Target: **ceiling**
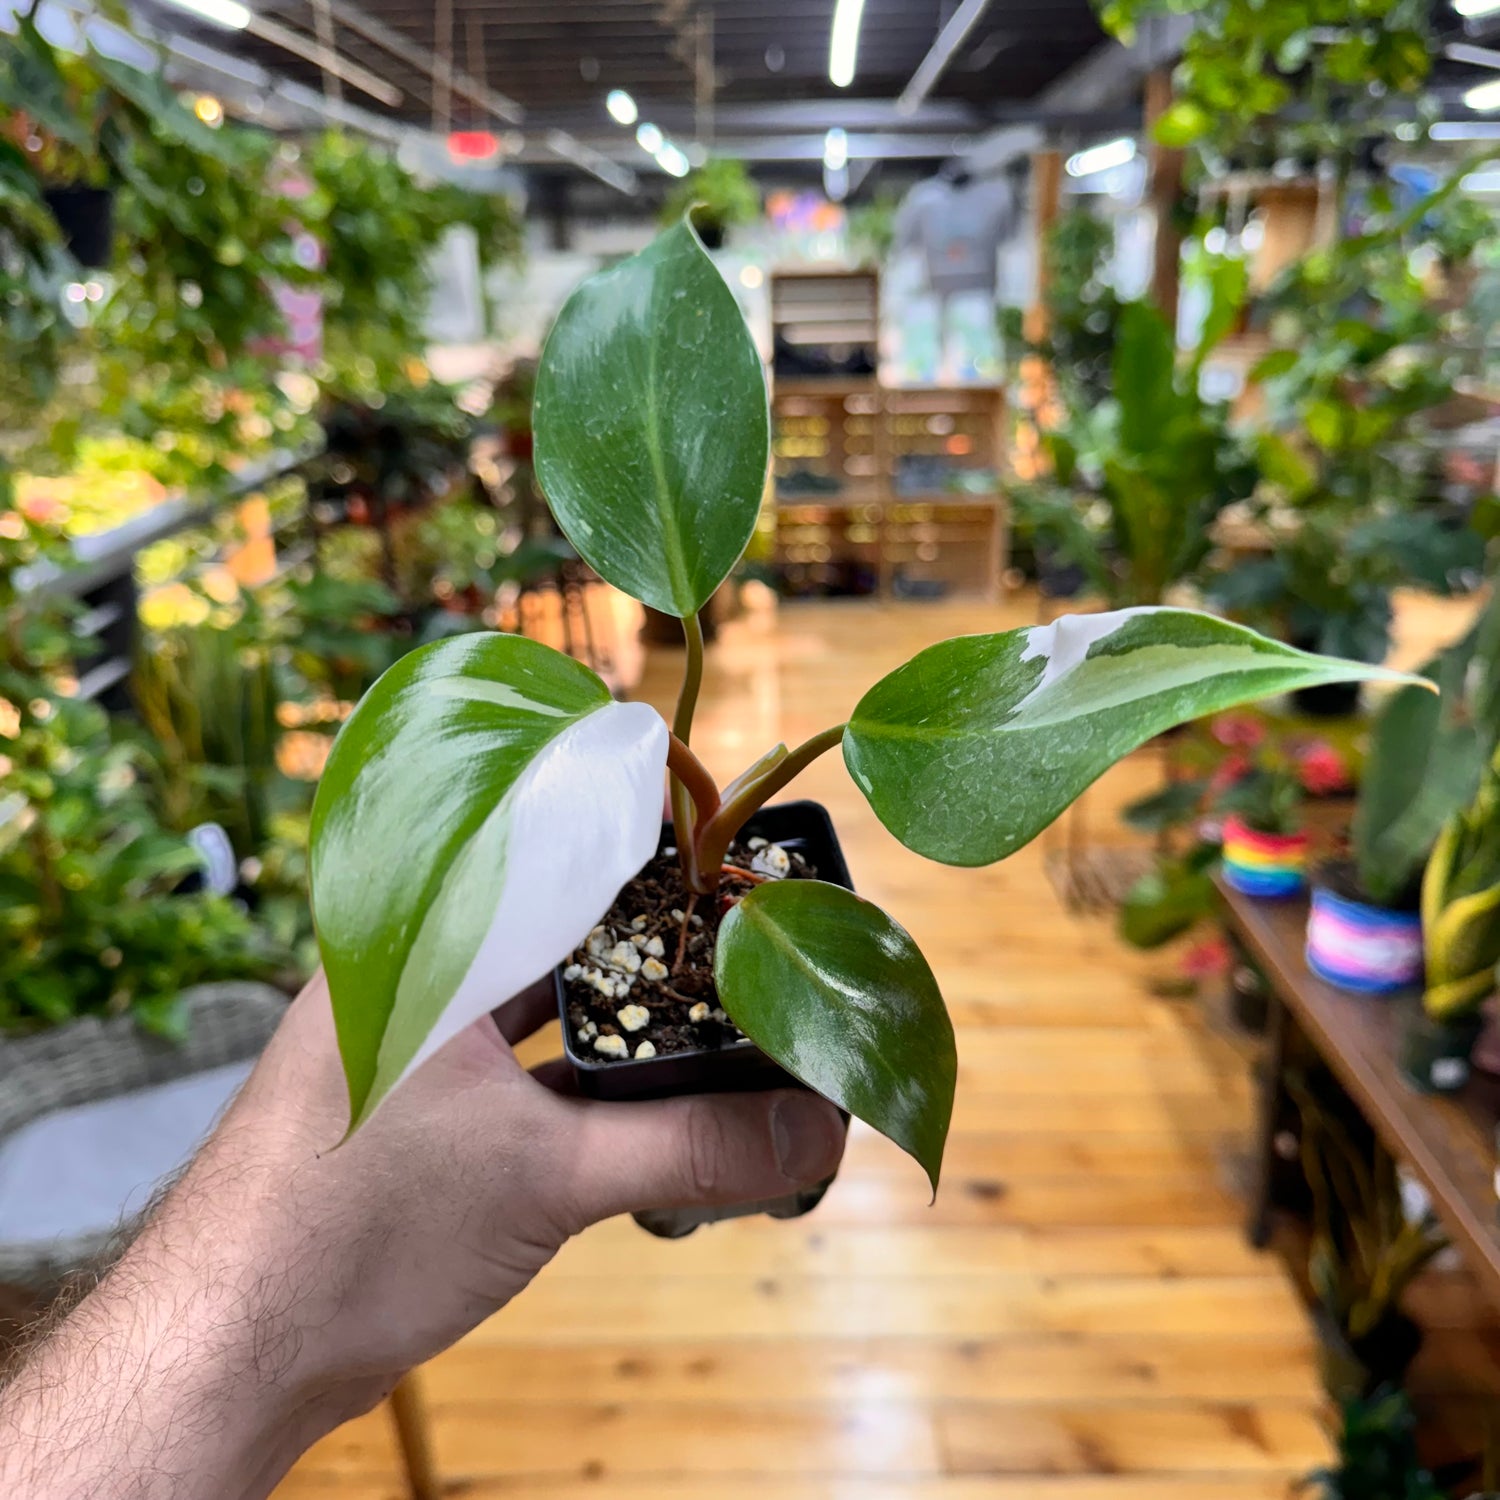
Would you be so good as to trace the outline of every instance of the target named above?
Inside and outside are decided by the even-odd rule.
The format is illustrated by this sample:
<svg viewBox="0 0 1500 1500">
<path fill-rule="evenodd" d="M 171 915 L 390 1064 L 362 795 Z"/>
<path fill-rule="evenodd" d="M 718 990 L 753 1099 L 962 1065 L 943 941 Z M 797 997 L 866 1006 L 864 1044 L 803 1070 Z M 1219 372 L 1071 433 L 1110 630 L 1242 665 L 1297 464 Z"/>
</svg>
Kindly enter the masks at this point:
<svg viewBox="0 0 1500 1500">
<path fill-rule="evenodd" d="M 604 107 L 610 89 L 628 90 L 641 114 L 684 148 L 744 158 L 763 177 L 818 174 L 829 127 L 846 129 L 851 163 L 882 162 L 884 172 L 923 174 L 945 157 L 966 156 L 986 171 L 1007 154 L 1005 125 L 1043 126 L 1056 138 L 1084 141 L 1138 125 L 1140 72 L 1171 57 L 1186 31 L 1181 19 L 1159 22 L 1129 63 L 1098 26 L 1090 0 L 865 0 L 855 77 L 845 90 L 828 78 L 830 35 L 836 0 L 252 0 L 251 28 L 235 32 L 196 20 L 163 0 L 139 0 L 140 8 L 163 29 L 289 81 L 305 105 L 323 106 L 324 74 L 313 60 L 320 8 L 346 81 L 331 85 L 365 125 L 443 135 L 453 128 L 501 132 L 509 160 L 556 186 L 583 175 L 655 198 L 671 181 Z M 1472 81 L 1496 77 L 1500 51 L 1456 61 L 1449 52 L 1433 79 L 1446 104 L 1463 116 L 1462 92 Z M 970 24 L 919 102 L 907 111 L 896 104 L 956 13 Z M 1432 0 L 1440 44 L 1497 44 L 1500 14 L 1464 24 L 1448 0 Z M 443 53 L 451 55 L 452 87 L 437 82 Z"/>
<path fill-rule="evenodd" d="M 961 0 L 866 0 L 854 82 L 841 91 L 828 78 L 830 30 L 836 0 L 328 0 L 335 52 L 399 90 L 399 101 L 381 103 L 357 86 L 340 85 L 346 103 L 420 128 L 519 128 L 522 162 L 559 164 L 547 134 L 555 130 L 645 176 L 658 176 L 654 165 L 604 107 L 609 89 L 627 89 L 646 118 L 686 146 L 697 140 L 755 163 L 817 163 L 830 125 L 849 129 L 851 154 L 929 163 L 960 151 L 993 125 L 1031 113 L 1027 107 L 1105 41 L 1088 0 L 988 0 L 917 110 L 898 114 L 895 104 Z M 223 30 L 147 0 L 145 5 L 166 27 L 314 89 L 322 88 L 321 69 L 265 36 Z M 314 0 L 254 0 L 255 11 L 311 46 L 316 26 Z M 443 49 L 443 4 L 451 10 L 451 56 L 460 77 L 445 110 L 429 64 Z M 519 108 L 511 121 L 472 98 L 471 81 Z"/>
</svg>

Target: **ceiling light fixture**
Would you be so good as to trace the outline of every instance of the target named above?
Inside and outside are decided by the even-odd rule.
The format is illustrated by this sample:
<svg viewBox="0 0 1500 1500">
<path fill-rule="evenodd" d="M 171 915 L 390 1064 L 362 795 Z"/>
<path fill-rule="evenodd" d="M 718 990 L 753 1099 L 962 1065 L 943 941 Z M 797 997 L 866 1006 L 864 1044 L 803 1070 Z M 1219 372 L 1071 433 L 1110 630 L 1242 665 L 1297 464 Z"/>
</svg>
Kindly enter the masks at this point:
<svg viewBox="0 0 1500 1500">
<path fill-rule="evenodd" d="M 830 33 L 829 78 L 836 87 L 845 88 L 852 83 L 856 69 L 860 29 L 865 0 L 837 0 Z"/>
<path fill-rule="evenodd" d="M 849 158 L 847 133 L 840 127 L 832 127 L 825 134 L 823 159 L 825 167 L 832 171 L 836 171 L 846 166 Z"/>
<path fill-rule="evenodd" d="M 1500 78 L 1469 89 L 1463 96 L 1463 102 L 1469 108 L 1478 112 L 1486 112 L 1500 109 Z"/>
<path fill-rule="evenodd" d="M 249 25 L 252 15 L 250 9 L 236 0 L 167 0 L 170 4 L 228 29 L 243 30 Z"/>
<path fill-rule="evenodd" d="M 664 143 L 665 138 L 660 128 L 650 122 L 641 122 L 636 131 L 636 140 L 641 149 L 652 155 L 660 151 Z"/>
<path fill-rule="evenodd" d="M 1077 152 L 1066 161 L 1067 174 L 1074 177 L 1084 177 L 1124 165 L 1134 159 L 1137 150 L 1135 141 L 1127 137 L 1122 137 Z"/>
<path fill-rule="evenodd" d="M 1430 126 L 1429 135 L 1433 141 L 1468 141 L 1500 138 L 1500 121 L 1440 121 Z"/>
<path fill-rule="evenodd" d="M 679 178 L 686 176 L 690 168 L 690 163 L 685 153 L 670 141 L 664 143 L 656 155 L 656 161 L 661 168 L 670 175 Z"/>
<path fill-rule="evenodd" d="M 638 108 L 631 94 L 622 89 L 611 89 L 606 98 L 606 108 L 611 117 L 619 124 L 627 127 L 635 124 L 638 118 Z"/>
</svg>

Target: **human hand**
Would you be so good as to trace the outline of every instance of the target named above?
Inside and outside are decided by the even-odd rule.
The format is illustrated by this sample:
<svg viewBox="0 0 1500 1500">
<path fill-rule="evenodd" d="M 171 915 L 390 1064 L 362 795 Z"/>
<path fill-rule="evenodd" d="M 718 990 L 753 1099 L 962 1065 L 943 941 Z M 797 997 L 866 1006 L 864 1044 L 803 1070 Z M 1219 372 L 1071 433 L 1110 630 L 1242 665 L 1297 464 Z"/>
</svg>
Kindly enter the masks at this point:
<svg viewBox="0 0 1500 1500">
<path fill-rule="evenodd" d="M 326 988 L 319 975 L 299 996 L 225 1118 L 124 1260 L 33 1361 L 0 1403 L 0 1455 L 8 1427 L 46 1433 L 48 1413 L 79 1436 L 71 1458 L 80 1476 L 147 1475 L 136 1495 L 264 1496 L 305 1447 L 343 1420 L 375 1404 L 409 1368 L 449 1345 L 521 1291 L 568 1237 L 604 1217 L 636 1209 L 745 1202 L 786 1194 L 829 1176 L 843 1151 L 843 1123 L 833 1106 L 803 1091 L 692 1097 L 649 1103 L 611 1104 L 569 1098 L 521 1066 L 509 1046 L 554 1014 L 550 986 L 534 989 L 455 1038 L 396 1091 L 364 1128 L 341 1145 L 348 1104 Z M 19 1499 L 85 1494 L 54 1447 L 29 1490 L 0 1457 L 0 1491 Z"/>
</svg>

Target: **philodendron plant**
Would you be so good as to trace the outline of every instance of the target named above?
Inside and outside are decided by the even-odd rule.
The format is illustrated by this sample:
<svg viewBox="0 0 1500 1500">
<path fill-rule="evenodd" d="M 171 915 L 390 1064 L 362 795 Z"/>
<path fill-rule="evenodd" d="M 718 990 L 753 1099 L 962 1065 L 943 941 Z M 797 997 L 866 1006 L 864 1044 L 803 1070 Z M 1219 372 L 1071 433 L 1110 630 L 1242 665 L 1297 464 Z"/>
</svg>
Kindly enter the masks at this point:
<svg viewBox="0 0 1500 1500">
<path fill-rule="evenodd" d="M 1300 686 L 1392 674 L 1365 665 L 1311 656 L 1209 616 L 1172 609 L 1133 609 L 937 643 L 871 687 L 848 718 L 792 749 L 778 744 L 721 790 L 690 747 L 704 655 L 698 614 L 752 537 L 769 464 L 765 374 L 736 302 L 686 222 L 582 286 L 561 311 L 541 359 L 534 402 L 536 472 L 560 526 L 581 555 L 607 581 L 685 625 L 686 679 L 670 726 L 647 704 L 616 702 L 593 671 L 535 641 L 501 634 L 464 635 L 411 652 L 377 681 L 345 725 L 331 753 L 313 811 L 310 883 L 356 1129 L 402 1079 L 456 1033 L 569 957 L 658 847 L 663 778 L 668 775 L 684 899 L 717 891 L 727 852 L 745 821 L 819 755 L 836 747 L 881 822 L 912 851 L 954 866 L 988 865 L 1027 843 L 1119 757 L 1179 721 Z M 720 1003 L 739 1030 L 789 1073 L 871 1124 L 916 1157 L 936 1187 L 956 1084 L 955 1037 L 931 970 L 907 933 L 880 909 L 840 886 L 803 878 L 759 881 L 720 923 L 713 971 Z"/>
</svg>

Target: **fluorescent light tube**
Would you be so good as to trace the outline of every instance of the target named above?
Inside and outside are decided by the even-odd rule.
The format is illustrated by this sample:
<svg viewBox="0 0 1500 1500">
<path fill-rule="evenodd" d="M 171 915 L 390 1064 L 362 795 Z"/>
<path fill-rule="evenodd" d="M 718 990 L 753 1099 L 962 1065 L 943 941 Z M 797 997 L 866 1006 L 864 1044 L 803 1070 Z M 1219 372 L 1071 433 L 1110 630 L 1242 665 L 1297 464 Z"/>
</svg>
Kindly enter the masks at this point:
<svg viewBox="0 0 1500 1500">
<path fill-rule="evenodd" d="M 251 19 L 252 12 L 237 0 L 167 0 L 170 4 L 181 10 L 191 13 L 228 29 L 241 30 L 247 27 Z"/>
<path fill-rule="evenodd" d="M 839 88 L 847 87 L 852 83 L 855 73 L 864 0 L 837 0 L 830 36 L 829 76 L 832 83 Z"/>
<path fill-rule="evenodd" d="M 1500 78 L 1469 89 L 1463 96 L 1465 105 L 1469 108 L 1479 112 L 1486 112 L 1500 109 Z"/>
<path fill-rule="evenodd" d="M 1124 165 L 1134 159 L 1137 149 L 1134 139 L 1122 137 L 1077 152 L 1067 160 L 1066 171 L 1070 176 L 1083 177 Z"/>
</svg>

